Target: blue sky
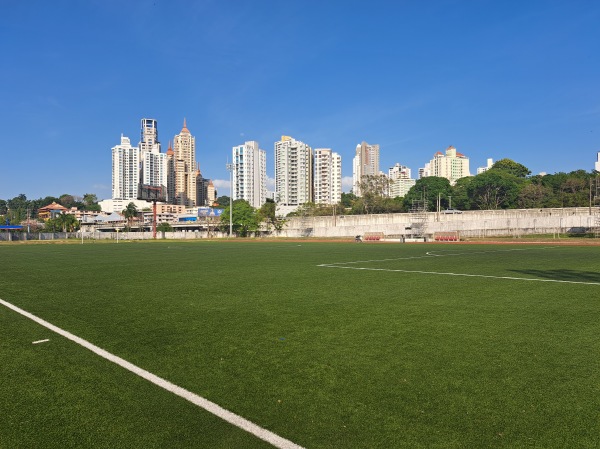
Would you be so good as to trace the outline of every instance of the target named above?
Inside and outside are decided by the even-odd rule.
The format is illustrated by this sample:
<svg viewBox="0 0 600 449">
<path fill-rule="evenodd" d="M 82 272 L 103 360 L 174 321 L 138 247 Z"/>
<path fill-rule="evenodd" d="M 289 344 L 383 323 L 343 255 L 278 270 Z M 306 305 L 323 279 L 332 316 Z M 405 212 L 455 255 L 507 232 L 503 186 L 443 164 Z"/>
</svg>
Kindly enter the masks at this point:
<svg viewBox="0 0 600 449">
<path fill-rule="evenodd" d="M 100 199 L 111 196 L 111 147 L 119 143 L 121 132 L 137 144 L 141 117 L 157 119 L 162 150 L 181 129 L 184 116 L 197 144 L 197 158 L 204 176 L 215 180 L 221 194 L 228 194 L 226 163 L 233 146 L 255 139 L 267 153 L 269 177 L 273 176 L 273 143 L 286 134 L 315 147 L 329 147 L 342 155 L 343 177 L 351 177 L 355 146 L 363 140 L 380 144 L 382 171 L 398 162 L 416 171 L 450 144 L 469 157 L 472 173 L 490 159 L 510 158 L 529 167 L 534 173 L 593 169 L 600 146 L 600 3 L 592 1 L 365 1 L 261 0 L 251 1 L 103 0 L 3 1 L 0 13 L 0 48 L 2 52 L 0 79 L 2 154 L 0 161 L 0 198 L 7 199 L 22 193 L 33 199 L 50 195 L 96 193 Z"/>
</svg>

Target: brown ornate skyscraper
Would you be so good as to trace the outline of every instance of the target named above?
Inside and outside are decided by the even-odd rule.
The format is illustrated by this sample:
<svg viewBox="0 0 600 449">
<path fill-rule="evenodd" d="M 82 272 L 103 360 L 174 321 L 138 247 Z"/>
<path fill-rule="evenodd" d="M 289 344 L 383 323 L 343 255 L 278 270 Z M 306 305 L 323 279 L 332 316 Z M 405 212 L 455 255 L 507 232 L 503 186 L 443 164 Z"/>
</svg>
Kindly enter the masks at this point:
<svg viewBox="0 0 600 449">
<path fill-rule="evenodd" d="M 185 119 L 184 119 L 182 131 L 174 137 L 174 157 L 175 179 L 175 204 L 184 205 L 188 207 L 192 207 L 196 205 L 196 175 L 197 177 L 195 154 L 195 139 L 187 128 Z"/>
</svg>

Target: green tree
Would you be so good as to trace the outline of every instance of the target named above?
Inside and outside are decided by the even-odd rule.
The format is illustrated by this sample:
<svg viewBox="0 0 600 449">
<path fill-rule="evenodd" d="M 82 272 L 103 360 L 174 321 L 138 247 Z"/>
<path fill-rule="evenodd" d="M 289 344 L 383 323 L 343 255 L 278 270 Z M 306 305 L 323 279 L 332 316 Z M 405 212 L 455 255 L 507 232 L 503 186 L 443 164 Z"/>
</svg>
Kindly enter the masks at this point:
<svg viewBox="0 0 600 449">
<path fill-rule="evenodd" d="M 546 207 L 548 200 L 554 196 L 551 188 L 535 182 L 527 182 L 520 190 L 518 195 L 517 202 L 519 208 L 541 208 Z"/>
<path fill-rule="evenodd" d="M 468 193 L 479 209 L 486 210 L 490 210 L 512 208 L 516 207 L 516 201 L 520 188 L 519 178 L 507 172 L 500 170 L 489 170 L 474 177 L 473 181 L 468 187 Z"/>
<path fill-rule="evenodd" d="M 543 176 L 536 176 L 531 179 L 551 189 L 553 193 L 552 197 L 547 199 L 545 207 L 584 207 L 589 205 L 590 184 L 595 182 L 595 175 L 593 171 L 589 173 L 583 170 L 578 170 L 568 173 L 560 172 Z"/>
<path fill-rule="evenodd" d="M 441 177 L 430 176 L 422 178 L 416 181 L 415 185 L 409 190 L 403 199 L 404 210 L 410 211 L 414 202 L 420 201 L 424 201 L 427 206 L 427 210 L 432 211 L 436 210 L 438 195 L 442 200 L 442 208 L 447 208 L 449 196 L 452 195 L 452 190 L 448 179 Z"/>
<path fill-rule="evenodd" d="M 75 207 L 76 203 L 75 199 L 72 195 L 68 194 L 64 194 L 59 197 L 59 203 L 63 206 L 67 208 Z"/>
<path fill-rule="evenodd" d="M 519 178 L 524 178 L 528 176 L 531 172 L 527 167 L 510 159 L 506 158 L 500 160 L 493 164 L 490 170 L 500 170 L 506 172 L 515 176 Z"/>
<path fill-rule="evenodd" d="M 316 215 L 315 212 L 317 206 L 312 202 L 308 202 L 298 206 L 294 211 L 291 212 L 286 216 L 291 217 L 311 217 Z"/>
<path fill-rule="evenodd" d="M 164 240 L 165 236 L 165 233 L 168 232 L 172 232 L 173 230 L 173 228 L 170 223 L 166 222 L 162 222 L 158 224 L 156 228 L 157 232 L 158 232 L 162 233 L 162 237 Z"/>
<path fill-rule="evenodd" d="M 233 202 L 232 217 L 232 226 L 235 232 L 242 237 L 246 237 L 251 232 L 258 230 L 259 226 L 259 219 L 256 211 L 247 201 L 239 199 Z M 229 207 L 226 207 L 221 216 L 221 225 L 223 229 L 228 230 L 229 228 L 229 221 L 230 211 Z"/>
<path fill-rule="evenodd" d="M 220 208 L 228 207 L 230 203 L 230 197 L 228 196 L 219 196 L 215 201 L 216 205 Z"/>
<path fill-rule="evenodd" d="M 344 208 L 352 208 L 354 203 L 357 199 L 357 196 L 353 194 L 355 193 L 349 192 L 351 193 L 346 193 L 342 192 L 341 197 L 341 204 L 342 204 Z"/>
<path fill-rule="evenodd" d="M 84 210 L 91 211 L 95 211 L 99 212 L 101 211 L 101 207 L 98 203 L 87 206 L 84 206 Z"/>
<path fill-rule="evenodd" d="M 384 175 L 364 175 L 359 182 L 359 188 L 361 195 L 353 204 L 353 213 L 360 213 L 371 214 L 376 213 L 384 213 L 388 212 L 386 207 L 389 203 L 385 201 L 388 197 L 390 185 L 390 179 Z"/>
<path fill-rule="evenodd" d="M 62 225 L 58 217 L 50 219 L 48 219 L 44 224 L 44 230 L 47 232 L 60 232 L 62 229 Z"/>
<path fill-rule="evenodd" d="M 61 214 L 56 218 L 58 219 L 63 232 L 73 232 L 79 228 L 79 222 L 73 214 Z"/>
<path fill-rule="evenodd" d="M 138 212 L 136 205 L 132 202 L 130 202 L 127 206 L 122 212 L 128 223 L 128 227 L 131 228 L 133 221 L 133 219 L 137 216 Z"/>
<path fill-rule="evenodd" d="M 286 221 L 285 219 L 277 217 L 276 212 L 276 203 L 271 200 L 267 200 L 259 210 L 258 213 L 258 217 L 259 221 L 265 222 L 269 231 L 272 226 L 275 231 L 281 231 L 285 225 Z"/>
<path fill-rule="evenodd" d="M 94 204 L 98 202 L 96 194 L 90 193 L 85 193 L 83 197 L 83 201 L 86 206 L 89 206 Z"/>
<path fill-rule="evenodd" d="M 167 222 L 162 222 L 157 225 L 156 230 L 160 232 L 172 232 L 173 230 L 173 228 L 171 224 Z"/>
<path fill-rule="evenodd" d="M 568 179 L 568 175 L 563 172 L 558 172 L 558 173 L 541 176 L 542 175 L 535 176 L 531 178 L 532 182 L 538 183 L 545 187 L 548 187 L 552 192 L 552 197 L 547 199 L 545 203 L 546 207 L 564 207 L 564 193 L 562 187 L 563 183 Z"/>
<path fill-rule="evenodd" d="M 473 182 L 474 176 L 459 178 L 451 189 L 451 198 L 447 198 L 447 204 L 445 200 L 441 203 L 443 207 L 448 208 L 452 207 L 453 209 L 466 210 L 476 209 L 477 207 L 471 199 L 468 192 L 469 185 Z"/>
<path fill-rule="evenodd" d="M 21 194 L 7 201 L 7 212 L 6 216 L 10 221 L 11 224 L 17 224 L 27 219 L 28 210 L 30 205 L 25 194 Z"/>
<path fill-rule="evenodd" d="M 98 200 L 96 194 L 90 193 L 86 193 L 83 197 L 83 204 L 84 210 L 91 211 L 100 211 L 101 209 L 100 205 L 98 204 Z"/>
<path fill-rule="evenodd" d="M 54 218 L 46 221 L 45 225 L 45 229 L 49 232 L 73 232 L 79 228 L 79 222 L 73 214 L 60 214 Z"/>
<path fill-rule="evenodd" d="M 564 199 L 563 201 L 564 207 L 582 207 L 588 205 L 589 201 L 589 184 L 587 179 L 576 176 L 569 176 L 562 186 L 562 190 L 564 194 Z"/>
</svg>

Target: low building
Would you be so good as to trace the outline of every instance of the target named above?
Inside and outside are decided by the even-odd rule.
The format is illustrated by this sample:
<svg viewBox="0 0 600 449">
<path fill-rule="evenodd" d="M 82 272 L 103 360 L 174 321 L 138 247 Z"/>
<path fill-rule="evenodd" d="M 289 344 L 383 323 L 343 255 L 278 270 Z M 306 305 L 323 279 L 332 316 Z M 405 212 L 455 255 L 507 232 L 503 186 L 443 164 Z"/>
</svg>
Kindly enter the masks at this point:
<svg viewBox="0 0 600 449">
<path fill-rule="evenodd" d="M 57 216 L 68 212 L 67 208 L 53 201 L 51 204 L 38 209 L 38 217 L 45 221 L 49 219 L 55 218 Z"/>
</svg>

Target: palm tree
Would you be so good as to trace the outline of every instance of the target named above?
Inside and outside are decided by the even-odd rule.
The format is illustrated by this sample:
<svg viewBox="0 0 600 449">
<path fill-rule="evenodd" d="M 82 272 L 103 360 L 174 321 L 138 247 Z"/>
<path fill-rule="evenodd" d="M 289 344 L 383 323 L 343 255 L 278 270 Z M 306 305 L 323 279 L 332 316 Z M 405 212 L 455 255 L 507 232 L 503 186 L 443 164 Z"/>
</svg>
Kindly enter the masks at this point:
<svg viewBox="0 0 600 449">
<path fill-rule="evenodd" d="M 58 215 L 58 222 L 61 227 L 63 232 L 72 232 L 77 228 L 78 222 L 76 218 L 73 214 L 63 214 Z"/>
<path fill-rule="evenodd" d="M 138 211 L 136 205 L 132 202 L 130 202 L 127 206 L 122 212 L 127 220 L 128 222 L 128 227 L 131 228 L 132 223 L 133 219 L 137 216 Z"/>
</svg>

